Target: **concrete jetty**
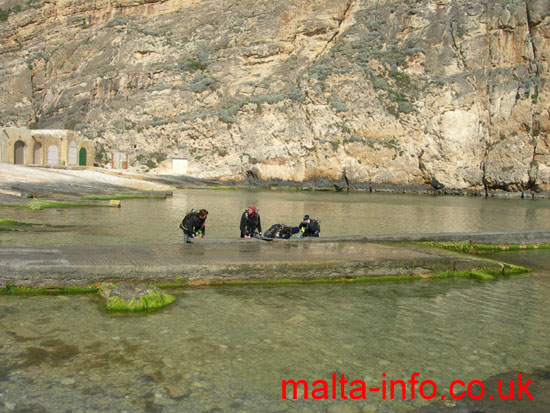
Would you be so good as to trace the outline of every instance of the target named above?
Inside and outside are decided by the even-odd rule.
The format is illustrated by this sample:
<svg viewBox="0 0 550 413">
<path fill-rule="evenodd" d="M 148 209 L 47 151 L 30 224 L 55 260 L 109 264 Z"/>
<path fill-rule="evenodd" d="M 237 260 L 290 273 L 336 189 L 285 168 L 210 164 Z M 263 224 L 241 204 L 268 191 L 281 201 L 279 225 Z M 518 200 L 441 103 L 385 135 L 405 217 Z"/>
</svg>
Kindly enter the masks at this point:
<svg viewBox="0 0 550 413">
<path fill-rule="evenodd" d="M 79 286 L 102 282 L 134 282 L 171 283 L 178 282 L 199 283 L 237 281 L 259 281 L 293 279 L 301 280 L 351 278 L 369 276 L 434 274 L 446 271 L 469 271 L 481 268 L 499 268 L 499 264 L 482 258 L 460 254 L 433 248 L 402 244 L 392 244 L 387 241 L 461 241 L 470 240 L 495 244 L 523 243 L 538 244 L 550 243 L 550 230 L 473 234 L 411 234 L 359 237 L 277 240 L 270 242 L 258 240 L 216 240 L 200 239 L 191 244 L 137 245 L 15 245 L 3 244 L 0 250 L 0 285 L 8 284 L 34 286 Z"/>
</svg>

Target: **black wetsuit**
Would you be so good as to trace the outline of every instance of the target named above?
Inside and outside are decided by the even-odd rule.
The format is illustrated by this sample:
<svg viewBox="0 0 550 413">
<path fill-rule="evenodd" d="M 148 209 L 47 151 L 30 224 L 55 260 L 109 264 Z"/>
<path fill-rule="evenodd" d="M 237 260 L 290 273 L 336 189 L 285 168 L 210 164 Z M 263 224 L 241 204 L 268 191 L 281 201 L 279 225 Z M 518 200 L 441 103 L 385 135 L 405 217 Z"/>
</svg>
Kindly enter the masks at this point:
<svg viewBox="0 0 550 413">
<path fill-rule="evenodd" d="M 185 234 L 192 238 L 199 233 L 205 236 L 205 219 L 201 219 L 199 216 L 194 213 L 190 213 L 185 216 L 180 224 L 180 228 L 182 229 Z"/>
<path fill-rule="evenodd" d="M 305 222 L 305 221 L 300 223 L 299 228 L 300 228 L 301 236 L 306 237 L 319 237 L 320 235 L 320 225 L 319 221 L 311 219 L 309 223 Z"/>
<path fill-rule="evenodd" d="M 243 212 L 240 223 L 240 237 L 244 239 L 245 235 L 252 237 L 257 233 L 262 233 L 261 222 L 259 214 L 255 213 L 253 217 L 249 217 L 248 210 Z"/>
</svg>

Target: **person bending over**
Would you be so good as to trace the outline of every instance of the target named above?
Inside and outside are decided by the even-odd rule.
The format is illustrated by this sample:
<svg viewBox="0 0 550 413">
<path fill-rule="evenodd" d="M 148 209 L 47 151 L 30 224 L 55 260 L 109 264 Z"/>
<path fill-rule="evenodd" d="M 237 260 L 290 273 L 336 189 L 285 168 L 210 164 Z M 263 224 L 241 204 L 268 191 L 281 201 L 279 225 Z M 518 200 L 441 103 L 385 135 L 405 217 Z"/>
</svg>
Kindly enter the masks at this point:
<svg viewBox="0 0 550 413">
<path fill-rule="evenodd" d="M 190 239 L 200 235 L 203 239 L 205 236 L 205 221 L 208 215 L 208 211 L 206 209 L 202 209 L 199 211 L 192 211 L 186 214 L 181 221 L 179 226 L 182 230 L 184 235 L 184 243 L 191 243 Z"/>
<path fill-rule="evenodd" d="M 244 211 L 241 217 L 240 226 L 240 238 L 250 238 L 256 236 L 261 236 L 262 232 L 260 216 L 256 209 L 256 205 L 250 205 L 247 210 Z"/>
<path fill-rule="evenodd" d="M 300 232 L 300 237 L 320 237 L 320 224 L 318 220 L 311 219 L 309 215 L 305 215 L 302 221 L 299 226 Z"/>
</svg>

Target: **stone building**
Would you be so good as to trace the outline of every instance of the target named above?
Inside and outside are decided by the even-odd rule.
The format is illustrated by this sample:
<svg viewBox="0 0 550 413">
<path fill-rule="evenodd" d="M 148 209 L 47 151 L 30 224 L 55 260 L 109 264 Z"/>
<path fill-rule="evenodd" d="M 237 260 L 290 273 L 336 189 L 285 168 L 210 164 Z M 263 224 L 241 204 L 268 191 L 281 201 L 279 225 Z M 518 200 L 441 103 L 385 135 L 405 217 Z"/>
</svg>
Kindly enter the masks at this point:
<svg viewBox="0 0 550 413">
<path fill-rule="evenodd" d="M 93 166 L 95 151 L 93 142 L 82 138 L 77 132 L 70 130 L 32 130 L 21 128 L 8 127 L 1 130 L 0 135 L 0 161 L 5 163 L 29 165 L 45 165 L 56 166 L 60 165 L 75 166 Z"/>
</svg>

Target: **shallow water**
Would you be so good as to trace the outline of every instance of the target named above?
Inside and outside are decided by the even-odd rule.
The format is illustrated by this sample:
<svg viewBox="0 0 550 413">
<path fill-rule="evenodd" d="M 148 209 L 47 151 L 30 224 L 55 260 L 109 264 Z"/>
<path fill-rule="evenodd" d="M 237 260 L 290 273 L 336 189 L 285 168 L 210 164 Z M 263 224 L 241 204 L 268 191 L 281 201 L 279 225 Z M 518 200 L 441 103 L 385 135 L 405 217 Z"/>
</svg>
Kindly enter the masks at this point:
<svg viewBox="0 0 550 413">
<path fill-rule="evenodd" d="M 116 316 L 105 313 L 94 296 L 0 297 L 0 411 L 93 412 L 99 411 L 196 412 L 231 411 L 245 412 L 324 411 L 337 412 L 438 410 L 537 411 L 550 403 L 548 372 L 550 368 L 550 250 L 499 253 L 490 257 L 536 269 L 534 273 L 487 283 L 468 280 L 429 281 L 393 284 L 350 284 L 192 288 L 173 292 L 179 299 L 166 309 L 146 316 Z M 548 228 L 550 221 L 550 201 L 353 193 L 304 193 L 300 192 L 185 190 L 166 200 L 123 200 L 121 209 L 93 208 L 52 209 L 40 211 L 0 208 L 0 218 L 52 225 L 41 232 L 0 232 L 0 242 L 47 243 L 181 243 L 181 232 L 176 228 L 183 213 L 191 207 L 209 209 L 208 238 L 237 238 L 240 214 L 250 202 L 259 205 L 265 230 L 273 222 L 296 224 L 306 212 L 322 221 L 322 236 L 398 233 L 492 231 Z M 379 394 L 367 393 L 367 400 L 281 400 L 281 379 L 330 380 L 333 372 L 350 380 L 364 380 L 369 387 L 380 387 L 383 379 L 408 380 L 412 372 L 420 372 L 420 380 L 432 380 L 439 385 L 436 400 L 383 400 Z M 439 404 L 451 380 L 486 380 L 513 375 L 519 372 L 530 373 L 536 384 L 535 404 L 501 401 L 493 408 L 479 400 L 470 405 Z"/>
<path fill-rule="evenodd" d="M 407 411 L 430 406 L 433 400 L 382 400 L 378 394 L 370 393 L 361 401 L 281 400 L 281 379 L 330 380 L 332 373 L 343 374 L 349 380 L 365 380 L 369 387 L 380 387 L 385 372 L 387 379 L 408 380 L 412 372 L 420 372 L 420 380 L 432 380 L 440 386 L 435 400 L 448 393 L 446 389 L 452 380 L 486 380 L 494 375 L 509 372 L 533 373 L 535 378 L 544 379 L 537 371 L 547 371 L 550 366 L 550 250 L 507 253 L 508 260 L 531 261 L 539 272 L 485 283 L 469 280 L 430 281 L 390 284 L 352 284 L 193 288 L 177 291 L 176 303 L 159 312 L 143 316 L 117 316 L 106 314 L 95 299 L 89 296 L 0 297 L 0 404 L 16 410 L 57 412 L 69 409 L 73 412 L 107 411 L 192 412 L 233 411 L 245 412 L 324 411 Z M 543 405 L 550 403 L 550 392 L 532 395 Z M 496 411 L 508 411 L 506 401 L 501 401 Z"/>
<path fill-rule="evenodd" d="M 544 199 L 531 200 L 472 197 L 439 197 L 401 194 L 262 191 L 197 189 L 175 191 L 174 196 L 163 200 L 122 200 L 122 208 L 84 208 L 50 209 L 39 211 L 10 208 L 0 208 L 0 218 L 40 224 L 48 224 L 53 226 L 43 228 L 41 232 L 0 232 L 0 242 L 11 243 L 75 243 L 79 244 L 112 243 L 174 243 L 183 241 L 178 225 L 183 214 L 190 209 L 207 208 L 210 213 L 207 223 L 207 237 L 212 238 L 238 238 L 240 216 L 250 203 L 256 203 L 260 211 L 264 231 L 272 224 L 281 222 L 290 225 L 298 225 L 303 215 L 308 214 L 321 221 L 321 236 L 335 236 L 400 233 L 453 232 L 469 232 L 517 230 L 549 228 L 550 224 L 550 200 Z"/>
</svg>

